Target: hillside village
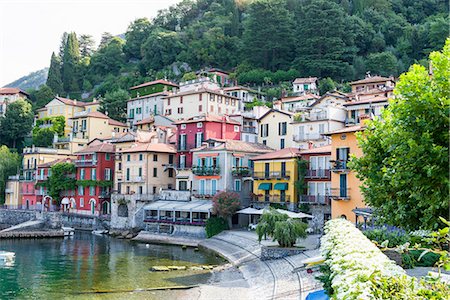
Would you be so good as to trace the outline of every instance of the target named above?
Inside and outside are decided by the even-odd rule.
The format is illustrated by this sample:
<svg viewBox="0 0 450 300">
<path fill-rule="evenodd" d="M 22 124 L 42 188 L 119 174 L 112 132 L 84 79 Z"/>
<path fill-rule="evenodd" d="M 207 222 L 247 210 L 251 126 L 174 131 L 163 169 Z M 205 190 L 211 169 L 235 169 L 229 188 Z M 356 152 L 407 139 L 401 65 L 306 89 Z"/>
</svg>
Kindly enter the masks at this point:
<svg viewBox="0 0 450 300">
<path fill-rule="evenodd" d="M 128 228 L 147 221 L 151 215 L 142 216 L 135 214 L 149 203 L 160 200 L 166 191 L 179 192 L 182 201 L 209 201 L 220 191 L 231 191 L 239 194 L 240 208 L 274 206 L 297 212 L 311 213 L 315 218 L 310 222 L 314 231 L 319 232 L 327 219 L 343 217 L 354 222 L 364 222 L 371 209 L 364 204 L 359 188 L 360 182 L 346 164 L 352 155 L 362 155 L 356 140 L 356 133 L 364 130 L 364 120 L 379 117 L 393 95 L 395 79 L 367 74 L 366 78 L 351 83 L 352 92 L 348 93 L 333 91 L 319 95 L 316 77 L 298 78 L 292 82 L 292 95 L 273 101 L 273 107 L 255 106 L 249 108 L 245 104 L 264 99 L 265 94 L 235 83 L 224 70 L 212 69 L 194 79 L 178 83 L 160 79 L 129 88 L 131 97 L 127 102 L 127 123 L 121 123 L 100 112 L 98 101 L 86 102 L 57 96 L 45 106 L 36 110 L 35 123 L 38 128 L 52 127 L 62 116 L 65 125 L 61 136 L 55 135 L 52 148 L 28 147 L 23 149 L 23 164 L 21 173 L 11 177 L 6 186 L 6 207 L 13 209 L 60 210 L 73 213 L 109 217 L 112 223 Z M 51 175 L 52 166 L 62 162 L 74 164 L 73 174 L 77 185 L 74 190 L 62 190 L 56 200 L 52 198 L 45 183 Z M 11 88 L 0 89 L 3 100 L 2 112 L 7 109 L 6 104 L 28 96 L 25 92 Z M 235 218 L 236 225 L 245 226 L 245 218 Z M 124 217 L 122 211 L 127 209 L 129 217 Z M 201 221 L 206 222 L 207 216 L 202 214 Z"/>
</svg>

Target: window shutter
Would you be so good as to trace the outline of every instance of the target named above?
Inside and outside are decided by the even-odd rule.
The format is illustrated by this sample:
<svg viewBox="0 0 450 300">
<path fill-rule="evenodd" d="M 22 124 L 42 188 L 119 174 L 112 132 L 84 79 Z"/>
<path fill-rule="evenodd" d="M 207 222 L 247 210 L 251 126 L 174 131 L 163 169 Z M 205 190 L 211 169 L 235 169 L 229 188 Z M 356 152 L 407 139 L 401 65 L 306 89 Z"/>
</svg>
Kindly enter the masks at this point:
<svg viewBox="0 0 450 300">
<path fill-rule="evenodd" d="M 197 147 L 197 134 L 195 134 L 195 147 Z"/>
<path fill-rule="evenodd" d="M 260 127 L 260 137 L 263 137 L 263 124 L 261 124 Z"/>
<path fill-rule="evenodd" d="M 340 148 L 336 149 L 336 160 L 339 160 L 340 158 L 339 152 L 340 153 L 339 149 Z"/>
<path fill-rule="evenodd" d="M 281 123 L 278 123 L 278 134 L 281 135 Z"/>
</svg>

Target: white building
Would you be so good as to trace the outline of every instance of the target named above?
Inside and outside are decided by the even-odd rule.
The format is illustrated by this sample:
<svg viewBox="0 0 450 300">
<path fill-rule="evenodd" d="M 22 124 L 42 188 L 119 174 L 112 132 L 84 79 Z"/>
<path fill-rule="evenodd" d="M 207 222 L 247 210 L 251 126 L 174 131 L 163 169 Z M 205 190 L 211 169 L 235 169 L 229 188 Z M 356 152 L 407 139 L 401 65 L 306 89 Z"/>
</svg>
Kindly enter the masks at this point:
<svg viewBox="0 0 450 300">
<path fill-rule="evenodd" d="M 300 95 L 310 93 L 314 94 L 318 94 L 317 77 L 310 77 L 306 78 L 296 78 L 293 83 L 293 91 L 294 95 Z"/>
<path fill-rule="evenodd" d="M 18 100 L 19 99 L 26 99 L 30 96 L 27 93 L 17 88 L 3 87 L 5 88 L 0 88 L 0 116 L 4 115 L 6 111 L 7 105 Z"/>
<path fill-rule="evenodd" d="M 232 86 L 234 87 L 230 87 L 224 88 L 225 93 L 231 96 L 233 96 L 240 99 L 241 101 L 242 107 L 239 108 L 242 112 L 245 108 L 245 104 L 260 100 L 261 101 L 265 101 L 265 97 L 264 93 L 242 86 Z"/>
<path fill-rule="evenodd" d="M 293 112 L 298 112 L 306 109 L 321 97 L 315 94 L 303 94 L 298 96 L 285 97 L 280 99 L 281 103 L 281 109 L 286 111 Z"/>
</svg>

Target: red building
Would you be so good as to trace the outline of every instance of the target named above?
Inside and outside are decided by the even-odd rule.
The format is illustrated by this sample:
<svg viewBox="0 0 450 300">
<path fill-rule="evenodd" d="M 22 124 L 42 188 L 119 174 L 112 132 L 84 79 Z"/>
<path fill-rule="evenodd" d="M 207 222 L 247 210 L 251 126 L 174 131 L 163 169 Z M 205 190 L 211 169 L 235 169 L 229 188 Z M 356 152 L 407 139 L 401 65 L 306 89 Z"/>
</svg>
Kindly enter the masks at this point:
<svg viewBox="0 0 450 300">
<path fill-rule="evenodd" d="M 205 115 L 207 116 L 200 116 L 178 121 L 174 123 L 177 127 L 177 156 L 178 168 L 183 169 L 192 167 L 192 154 L 190 150 L 201 146 L 202 142 L 212 138 L 218 139 L 239 140 L 241 139 L 241 126 L 239 122 L 232 120 L 227 116 Z"/>
<path fill-rule="evenodd" d="M 110 214 L 110 192 L 112 188 L 114 169 L 114 160 L 115 146 L 111 144 L 99 142 L 95 142 L 86 148 L 76 153 L 77 157 L 75 161 L 76 169 L 76 179 L 78 183 L 75 195 L 75 205 L 72 205 L 71 211 L 78 213 L 95 215 L 106 214 Z"/>
</svg>

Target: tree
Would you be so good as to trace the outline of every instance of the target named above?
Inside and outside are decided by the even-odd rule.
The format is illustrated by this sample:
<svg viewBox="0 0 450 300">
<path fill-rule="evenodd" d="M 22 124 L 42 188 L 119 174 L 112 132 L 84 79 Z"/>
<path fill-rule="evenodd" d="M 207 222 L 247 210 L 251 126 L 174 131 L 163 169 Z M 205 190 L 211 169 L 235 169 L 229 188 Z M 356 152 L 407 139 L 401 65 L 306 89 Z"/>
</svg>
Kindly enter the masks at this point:
<svg viewBox="0 0 450 300">
<path fill-rule="evenodd" d="M 272 236 L 273 236 L 275 228 L 276 223 L 281 221 L 285 221 L 288 219 L 288 215 L 280 213 L 275 209 L 269 206 L 269 210 L 263 213 L 259 221 L 256 230 L 257 235 L 258 233 L 258 237 L 259 241 L 261 241 L 263 237 Z"/>
<path fill-rule="evenodd" d="M 274 231 L 273 236 L 274 240 L 278 242 L 281 247 L 293 247 L 295 244 L 298 238 L 305 238 L 307 235 L 306 231 L 307 227 L 307 224 L 293 219 L 286 219 L 288 220 L 276 222 Z"/>
<path fill-rule="evenodd" d="M 146 18 L 139 18 L 130 24 L 125 34 L 126 42 L 124 46 L 124 52 L 128 58 L 137 59 L 142 59 L 141 50 L 141 46 L 147 39 L 149 35 L 152 28 L 150 21 Z M 170 48 L 166 50 L 171 50 Z"/>
<path fill-rule="evenodd" d="M 94 52 L 95 42 L 92 36 L 84 34 L 80 36 L 79 40 L 79 44 L 80 54 L 82 58 L 86 57 L 90 57 L 93 53 Z"/>
<path fill-rule="evenodd" d="M 33 145 L 39 147 L 48 147 L 52 146 L 55 133 L 52 129 L 48 128 L 38 128 L 38 130 L 34 131 L 33 132 L 32 141 L 33 139 Z"/>
<path fill-rule="evenodd" d="M 374 74 L 385 76 L 392 76 L 390 75 L 396 76 L 398 73 L 397 68 L 398 70 L 398 65 L 397 58 L 390 52 L 382 52 L 380 53 L 375 53 L 369 54 L 366 64 L 367 71 L 371 71 Z"/>
<path fill-rule="evenodd" d="M 52 117 L 47 117 L 36 120 L 36 126 L 33 128 L 32 133 L 33 141 L 33 145 L 41 147 L 47 147 L 52 145 L 55 134 L 60 137 L 64 136 L 65 124 L 65 116 L 56 116 Z M 45 124 L 46 125 L 50 125 L 50 127 L 40 127 Z"/>
<path fill-rule="evenodd" d="M 64 49 L 64 53 L 62 67 L 62 75 L 63 87 L 66 94 L 75 93 L 79 93 L 80 90 L 79 85 L 78 71 L 78 67 L 80 56 L 79 46 L 76 34 L 73 32 L 68 34 L 66 46 Z"/>
<path fill-rule="evenodd" d="M 188 81 L 197 79 L 197 74 L 196 76 L 195 72 L 187 72 L 189 73 L 185 73 L 182 78 L 182 81 Z"/>
<path fill-rule="evenodd" d="M 3 204 L 5 200 L 5 190 L 6 182 L 9 176 L 17 174 L 19 170 L 21 161 L 20 156 L 18 153 L 11 152 L 9 148 L 5 146 L 0 146 L 0 204 Z"/>
<path fill-rule="evenodd" d="M 351 166 L 357 173 L 363 184 L 361 188 L 366 203 L 375 209 L 376 215 L 385 223 L 413 230 L 419 228 L 431 229 L 437 227 L 438 216 L 447 216 L 449 209 L 449 180 L 448 176 L 449 156 L 449 121 L 450 100 L 449 96 L 450 84 L 448 80 L 450 76 L 450 39 L 448 39 L 442 52 L 433 52 L 430 57 L 434 73 L 430 76 L 426 67 L 418 65 L 411 66 L 408 72 L 401 75 L 394 92 L 397 98 L 391 100 L 388 108 L 384 111 L 383 120 L 375 120 L 368 123 L 367 130 L 357 138 L 364 154 L 361 158 L 353 158 Z"/>
<path fill-rule="evenodd" d="M 255 67 L 260 67 L 274 71 L 280 69 L 284 69 L 288 68 L 292 60 L 295 48 L 294 43 L 294 17 L 291 11 L 286 8 L 286 1 L 282 0 L 262 0 L 255 1 L 250 5 L 247 20 L 244 24 L 243 45 L 243 56 Z"/>
<path fill-rule="evenodd" d="M 125 56 L 123 50 L 124 41 L 117 37 L 115 37 L 110 40 L 108 44 L 100 47 L 98 51 L 92 56 L 91 63 L 91 71 L 98 75 L 102 76 L 111 75 L 118 75 L 120 70 L 125 64 Z"/>
<path fill-rule="evenodd" d="M 130 97 L 127 91 L 121 89 L 111 92 L 107 92 L 104 98 L 100 100 L 100 111 L 107 114 L 111 118 L 115 120 L 122 121 L 122 122 L 126 121 L 127 105 L 127 101 Z"/>
<path fill-rule="evenodd" d="M 323 95 L 328 92 L 336 90 L 336 85 L 334 81 L 329 77 L 319 80 L 319 89 L 320 95 Z"/>
<path fill-rule="evenodd" d="M 142 51 L 143 63 L 147 69 L 160 70 L 175 62 L 178 54 L 179 54 L 183 46 L 176 32 L 161 31 L 155 32 L 149 35 L 142 47 L 141 51 Z"/>
<path fill-rule="evenodd" d="M 231 229 L 231 217 L 237 210 L 240 207 L 239 194 L 232 192 L 223 191 L 216 194 L 213 198 L 213 208 L 212 212 L 223 219 L 228 220 L 229 226 Z"/>
<path fill-rule="evenodd" d="M 55 95 L 52 89 L 46 85 L 42 85 L 38 90 L 33 90 L 29 92 L 31 101 L 33 102 L 33 108 L 34 112 L 35 110 L 43 107 L 47 104 L 53 99 L 54 99 Z"/>
<path fill-rule="evenodd" d="M 107 32 L 104 32 L 101 37 L 100 43 L 99 45 L 99 49 L 100 49 L 108 45 L 114 37 L 111 33 Z"/>
<path fill-rule="evenodd" d="M 61 77 L 61 63 L 60 58 L 56 56 L 54 52 L 53 51 L 51 58 L 50 66 L 47 79 L 46 84 L 55 94 L 62 95 L 63 91 L 63 85 Z"/>
<path fill-rule="evenodd" d="M 61 201 L 60 196 L 62 192 L 71 190 L 75 190 L 76 186 L 76 179 L 72 176 L 68 176 L 74 174 L 76 170 L 74 164 L 65 162 L 61 162 L 56 164 L 51 167 L 51 174 L 48 178 L 43 184 L 48 189 L 48 195 L 52 197 L 53 201 L 55 201 L 59 205 Z"/>
<path fill-rule="evenodd" d="M 27 134 L 28 135 L 31 130 L 33 122 L 34 117 L 31 104 L 24 100 L 20 99 L 8 105 L 6 112 L 4 116 L 0 118 L 0 143 L 7 145 L 15 149 Z"/>
</svg>

